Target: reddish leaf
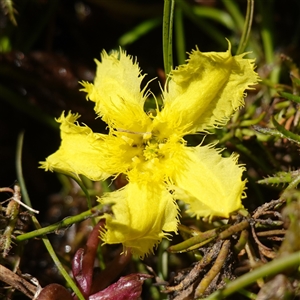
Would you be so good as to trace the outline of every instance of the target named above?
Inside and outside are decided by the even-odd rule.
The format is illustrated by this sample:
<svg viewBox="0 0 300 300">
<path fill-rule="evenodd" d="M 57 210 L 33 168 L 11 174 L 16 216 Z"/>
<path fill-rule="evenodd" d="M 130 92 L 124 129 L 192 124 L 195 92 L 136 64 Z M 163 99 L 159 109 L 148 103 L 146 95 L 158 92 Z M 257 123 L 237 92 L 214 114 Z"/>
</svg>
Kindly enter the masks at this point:
<svg viewBox="0 0 300 300">
<path fill-rule="evenodd" d="M 147 279 L 153 277 L 150 275 L 137 273 L 139 274 L 131 274 L 120 278 L 116 283 L 112 284 L 105 289 L 97 293 L 90 296 L 88 300 L 112 300 L 110 299 L 119 300 L 137 300 L 140 296 L 142 292 L 142 287 L 143 281 Z"/>
<path fill-rule="evenodd" d="M 94 266 L 95 257 L 97 252 L 97 248 L 100 240 L 99 233 L 100 227 L 104 226 L 106 220 L 101 220 L 93 229 L 88 239 L 85 249 L 82 248 L 78 249 L 74 256 L 72 263 L 72 269 L 73 275 L 78 285 L 82 292 L 85 297 L 89 296 L 92 283 L 93 272 Z"/>
</svg>

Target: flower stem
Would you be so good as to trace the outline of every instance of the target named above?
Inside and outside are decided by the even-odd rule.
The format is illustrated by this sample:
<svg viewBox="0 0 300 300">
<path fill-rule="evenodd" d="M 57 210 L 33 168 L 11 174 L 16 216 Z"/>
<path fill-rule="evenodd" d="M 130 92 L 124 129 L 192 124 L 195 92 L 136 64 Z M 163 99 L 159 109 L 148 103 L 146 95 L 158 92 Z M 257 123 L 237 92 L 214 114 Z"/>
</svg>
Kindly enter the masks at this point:
<svg viewBox="0 0 300 300">
<path fill-rule="evenodd" d="M 17 236 L 15 240 L 18 242 L 33 238 L 53 232 L 62 228 L 65 228 L 71 226 L 72 224 L 80 222 L 89 218 L 93 216 L 94 217 L 98 215 L 99 215 L 102 205 L 100 204 L 90 209 L 74 216 L 68 217 L 56 223 L 50 225 L 46 227 L 42 228 Z"/>
<path fill-rule="evenodd" d="M 48 238 L 44 235 L 42 238 L 42 239 L 47 250 L 54 262 L 60 272 L 67 282 L 78 298 L 80 300 L 85 300 L 85 299 L 77 286 L 68 273 L 64 268 L 58 258 Z M 35 217 L 36 216 L 32 216 L 32 220 L 34 224 L 37 229 L 40 229 L 41 227 L 38 221 Z"/>
<path fill-rule="evenodd" d="M 18 136 L 17 142 L 16 161 L 16 169 L 18 181 L 20 185 L 22 193 L 22 194 L 25 204 L 29 206 L 30 207 L 32 207 L 32 205 L 29 197 L 28 194 L 25 183 L 22 170 L 22 152 L 24 136 L 24 131 L 22 131 Z"/>
<path fill-rule="evenodd" d="M 164 3 L 163 25 L 163 55 L 165 74 L 169 74 L 172 68 L 173 64 L 172 42 L 173 27 L 174 7 L 175 0 L 165 0 Z"/>
<path fill-rule="evenodd" d="M 253 18 L 254 4 L 254 0 L 248 0 L 247 3 L 247 9 L 245 21 L 244 25 L 243 32 L 239 45 L 236 55 L 240 54 L 244 52 L 248 42 L 251 30 L 252 22 Z"/>
<path fill-rule="evenodd" d="M 68 273 L 64 268 L 58 258 L 49 240 L 46 235 L 42 235 L 42 239 L 46 248 L 58 269 L 78 298 L 80 300 L 85 300 L 82 294 Z M 16 160 L 18 179 L 20 183 L 22 193 L 24 198 L 24 202 L 29 206 L 31 207 L 31 202 L 28 194 L 23 176 L 21 162 L 21 153 L 23 142 L 24 133 L 23 132 L 19 135 L 18 140 L 18 146 Z M 38 229 L 42 229 L 38 221 L 33 214 L 31 217 L 35 227 Z M 20 242 L 23 239 L 19 239 Z"/>
</svg>

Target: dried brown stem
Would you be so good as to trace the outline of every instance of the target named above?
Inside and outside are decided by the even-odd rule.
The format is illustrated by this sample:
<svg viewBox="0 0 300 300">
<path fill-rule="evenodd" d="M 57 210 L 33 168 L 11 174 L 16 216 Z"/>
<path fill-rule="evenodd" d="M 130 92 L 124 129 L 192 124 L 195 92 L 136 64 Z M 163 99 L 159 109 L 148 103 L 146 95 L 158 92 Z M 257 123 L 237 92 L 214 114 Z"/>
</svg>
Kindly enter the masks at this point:
<svg viewBox="0 0 300 300">
<path fill-rule="evenodd" d="M 225 240 L 217 257 L 215 263 L 209 271 L 204 277 L 201 281 L 196 290 L 195 295 L 196 299 L 202 295 L 213 280 L 221 270 L 228 255 L 231 244 L 230 240 Z"/>
<path fill-rule="evenodd" d="M 211 263 L 214 258 L 218 255 L 219 251 L 220 248 L 223 242 L 224 241 L 217 241 L 213 246 L 209 252 L 202 258 L 200 262 L 198 262 L 190 272 L 178 285 L 174 286 L 166 287 L 165 293 L 169 293 L 175 291 L 179 291 L 184 289 L 197 280 L 197 279 L 200 275 L 200 271 L 205 267 Z"/>
<path fill-rule="evenodd" d="M 258 232 L 255 234 L 258 236 L 265 236 L 263 237 L 268 236 L 281 235 L 285 235 L 286 231 L 287 230 L 281 229 L 277 229 L 279 230 L 273 230 Z"/>
<path fill-rule="evenodd" d="M 18 290 L 31 299 L 33 298 L 33 297 L 36 293 L 38 289 L 38 287 L 30 283 L 21 277 L 5 267 L 1 265 L 0 266 L 0 281 L 2 281 L 13 287 Z"/>
</svg>

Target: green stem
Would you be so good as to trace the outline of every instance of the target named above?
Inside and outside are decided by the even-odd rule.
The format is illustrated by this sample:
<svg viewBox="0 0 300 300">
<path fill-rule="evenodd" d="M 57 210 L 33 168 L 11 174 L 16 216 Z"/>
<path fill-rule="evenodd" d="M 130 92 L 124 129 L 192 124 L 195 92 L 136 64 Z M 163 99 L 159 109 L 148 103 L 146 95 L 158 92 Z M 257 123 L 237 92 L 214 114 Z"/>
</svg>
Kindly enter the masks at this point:
<svg viewBox="0 0 300 300">
<path fill-rule="evenodd" d="M 85 300 L 85 299 L 81 292 L 66 270 L 64 268 L 57 256 L 49 240 L 46 236 L 43 236 L 42 239 L 46 248 L 54 262 L 60 272 L 67 282 L 70 287 L 74 292 L 79 299 L 80 300 Z M 32 220 L 34 224 L 37 229 L 40 229 L 41 227 L 38 221 L 35 217 L 36 216 L 32 216 Z"/>
<path fill-rule="evenodd" d="M 170 241 L 166 239 L 164 239 L 159 246 L 158 250 L 157 263 L 157 268 L 159 277 L 164 279 L 168 278 L 169 270 L 169 253 L 166 251 L 170 244 Z"/>
<path fill-rule="evenodd" d="M 172 41 L 173 28 L 174 6 L 175 0 L 165 0 L 164 3 L 163 25 L 163 53 L 164 67 L 166 75 L 168 75 L 172 69 L 173 65 Z"/>
<path fill-rule="evenodd" d="M 102 205 L 99 204 L 91 209 L 81 213 L 74 216 L 68 217 L 59 222 L 50 225 L 46 227 L 42 228 L 23 234 L 20 235 L 15 238 L 16 242 L 18 242 L 26 240 L 50 233 L 59 230 L 59 229 L 68 227 L 74 224 L 95 216 L 99 215 Z"/>
<path fill-rule="evenodd" d="M 218 290 L 205 299 L 208 300 L 217 300 L 224 299 L 229 296 L 257 281 L 257 280 L 266 276 L 271 276 L 282 272 L 287 269 L 295 267 L 300 266 L 300 251 L 291 254 L 274 260 L 268 263 L 263 266 L 243 275 L 235 280 L 227 284 L 223 290 Z"/>
<path fill-rule="evenodd" d="M 25 204 L 29 206 L 30 207 L 32 207 L 32 205 L 28 194 L 23 175 L 22 168 L 22 152 L 24 136 L 24 131 L 22 131 L 18 136 L 17 142 L 16 161 L 16 170 L 18 182 L 19 182 Z"/>
<path fill-rule="evenodd" d="M 238 49 L 236 53 L 237 55 L 242 53 L 244 52 L 248 42 L 251 30 L 252 22 L 253 18 L 254 4 L 254 0 L 247 0 L 247 9 L 245 22 L 243 30 L 243 32 L 239 45 Z"/>
<path fill-rule="evenodd" d="M 249 5 L 249 1 L 248 3 L 246 15 L 246 20 L 245 20 L 243 15 L 240 10 L 237 1 L 234 1 L 222 0 L 223 3 L 232 18 L 234 22 L 234 28 L 233 30 L 235 35 L 239 35 L 240 34 L 245 35 L 245 39 L 243 43 L 241 41 L 238 46 L 242 48 L 238 49 L 237 54 L 243 53 L 242 49 L 248 43 L 248 48 L 250 48 L 252 53 L 253 51 L 252 57 L 259 57 L 262 55 L 262 51 L 260 45 L 257 41 L 257 40 L 250 36 L 247 37 L 247 34 L 250 34 L 251 25 L 250 25 L 249 21 L 252 20 L 251 10 L 253 10 L 254 4 L 254 3 L 250 4 L 250 8 Z M 244 39 L 242 36 L 240 40 Z M 249 17 L 249 20 L 247 20 L 247 17 Z M 246 28 L 247 28 L 249 32 L 247 32 Z M 253 1 L 255 0 L 250 0 Z"/>
<path fill-rule="evenodd" d="M 42 239 L 46 248 L 58 269 L 78 298 L 80 300 L 85 300 L 79 289 L 68 273 L 64 268 L 58 258 L 49 240 L 46 235 L 42 235 Z M 23 142 L 24 133 L 22 132 L 18 138 L 18 145 L 16 162 L 17 166 L 18 179 L 20 183 L 21 190 L 23 195 L 24 201 L 28 206 L 31 206 L 31 202 L 28 194 L 23 176 L 21 162 L 21 154 Z M 31 217 L 35 227 L 39 230 L 42 229 L 37 219 L 32 215 Z M 20 236 L 16 238 L 17 241 Z M 20 242 L 23 239 L 19 239 Z M 74 216 L 77 217 L 79 216 Z"/>
</svg>

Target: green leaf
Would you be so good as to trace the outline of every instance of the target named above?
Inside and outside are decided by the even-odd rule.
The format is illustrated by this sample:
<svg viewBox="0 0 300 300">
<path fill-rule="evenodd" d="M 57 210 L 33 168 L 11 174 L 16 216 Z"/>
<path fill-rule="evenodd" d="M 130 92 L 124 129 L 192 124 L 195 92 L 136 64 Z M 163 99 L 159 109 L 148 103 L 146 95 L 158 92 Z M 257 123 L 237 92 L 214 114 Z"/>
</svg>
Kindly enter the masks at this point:
<svg viewBox="0 0 300 300">
<path fill-rule="evenodd" d="M 295 95 L 285 92 L 278 92 L 278 94 L 282 97 L 295 102 L 298 103 L 300 103 L 300 96 Z"/>
<path fill-rule="evenodd" d="M 285 137 L 291 141 L 296 142 L 294 143 L 300 144 L 300 136 L 287 130 L 281 125 L 277 122 L 275 118 L 273 117 L 272 121 L 277 130 Z"/>
<path fill-rule="evenodd" d="M 157 27 L 161 24 L 161 18 L 151 18 L 139 24 L 131 30 L 127 32 L 119 38 L 118 44 L 122 47 L 125 47 L 133 43 L 143 36 L 150 32 L 152 30 Z"/>
<path fill-rule="evenodd" d="M 300 79 L 295 77 L 296 76 L 291 75 L 292 82 L 298 87 L 300 87 Z"/>
<path fill-rule="evenodd" d="M 235 30 L 235 24 L 230 14 L 229 13 L 216 8 L 203 6 L 195 5 L 194 7 L 193 5 L 193 10 L 196 15 L 200 17 L 209 18 L 214 20 L 218 22 L 226 27 L 231 30 Z"/>
<path fill-rule="evenodd" d="M 292 172 L 279 172 L 274 176 L 262 179 L 258 181 L 256 181 L 260 184 L 276 184 L 276 185 L 280 184 L 291 183 L 293 179 L 293 175 Z"/>
</svg>

